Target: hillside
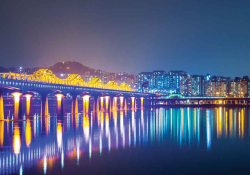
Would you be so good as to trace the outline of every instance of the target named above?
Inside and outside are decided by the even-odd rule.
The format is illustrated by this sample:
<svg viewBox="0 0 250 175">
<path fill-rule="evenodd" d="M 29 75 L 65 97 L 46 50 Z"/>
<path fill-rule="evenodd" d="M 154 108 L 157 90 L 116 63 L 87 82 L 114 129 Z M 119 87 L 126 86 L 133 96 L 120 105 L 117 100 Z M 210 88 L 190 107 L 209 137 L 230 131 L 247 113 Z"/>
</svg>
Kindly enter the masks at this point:
<svg viewBox="0 0 250 175">
<path fill-rule="evenodd" d="M 0 66 L 0 73 L 4 73 L 9 72 L 9 70 L 5 68 Z"/>
<path fill-rule="evenodd" d="M 63 72 L 65 74 L 85 74 L 85 72 L 87 72 L 94 73 L 94 69 L 88 67 L 78 62 L 74 62 L 69 61 L 65 62 L 59 62 L 48 68 L 55 74 L 58 74 Z"/>
</svg>

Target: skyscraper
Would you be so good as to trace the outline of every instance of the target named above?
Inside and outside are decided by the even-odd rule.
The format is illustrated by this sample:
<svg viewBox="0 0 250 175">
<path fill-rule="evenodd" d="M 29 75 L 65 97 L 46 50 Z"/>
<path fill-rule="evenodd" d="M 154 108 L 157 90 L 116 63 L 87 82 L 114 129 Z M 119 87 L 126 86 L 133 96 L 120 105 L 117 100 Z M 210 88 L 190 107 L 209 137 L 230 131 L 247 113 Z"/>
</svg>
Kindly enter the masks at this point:
<svg viewBox="0 0 250 175">
<path fill-rule="evenodd" d="M 192 75 L 192 95 L 195 96 L 204 96 L 205 94 L 205 76 L 197 75 Z"/>
<path fill-rule="evenodd" d="M 151 72 L 141 72 L 140 74 L 139 72 L 138 79 L 138 91 L 143 91 L 143 90 L 145 91 L 149 91 L 150 89 L 153 85 L 152 81 L 153 73 Z M 142 85 L 145 83 L 148 82 L 148 87 L 143 87 Z"/>
<path fill-rule="evenodd" d="M 185 74 L 186 75 L 182 75 L 180 79 L 180 93 L 186 96 L 192 96 L 192 76 Z"/>
<path fill-rule="evenodd" d="M 169 80 L 169 88 L 174 89 L 176 89 L 176 92 L 179 93 L 180 93 L 180 82 L 181 76 L 186 74 L 186 72 L 177 70 L 173 70 L 169 72 L 169 77 L 170 75 Z"/>
</svg>

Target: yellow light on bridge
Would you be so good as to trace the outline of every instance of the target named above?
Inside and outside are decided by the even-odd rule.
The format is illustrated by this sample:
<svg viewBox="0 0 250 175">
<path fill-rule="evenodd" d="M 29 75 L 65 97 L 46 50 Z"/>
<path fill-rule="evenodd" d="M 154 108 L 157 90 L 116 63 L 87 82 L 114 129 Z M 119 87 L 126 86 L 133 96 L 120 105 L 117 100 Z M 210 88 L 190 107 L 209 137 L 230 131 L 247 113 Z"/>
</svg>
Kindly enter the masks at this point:
<svg viewBox="0 0 250 175">
<path fill-rule="evenodd" d="M 15 103 L 19 102 L 19 97 L 23 94 L 19 92 L 15 92 L 11 94 L 14 96 L 14 101 Z"/>
<path fill-rule="evenodd" d="M 30 115 L 31 109 L 31 99 L 32 95 L 31 94 L 27 94 L 25 95 L 26 99 L 26 111 L 27 115 Z"/>
<path fill-rule="evenodd" d="M 56 96 L 58 101 L 61 101 L 63 97 L 63 95 L 61 94 L 57 94 L 54 96 Z"/>
<path fill-rule="evenodd" d="M 39 70 L 35 72 L 36 73 L 29 75 L 25 74 L 9 73 L 11 72 L 5 73 L 0 73 L 4 79 L 22 80 L 19 78 L 24 77 L 26 81 L 31 81 L 47 83 L 70 85 L 83 86 L 100 88 L 109 89 L 114 89 L 128 91 L 136 91 L 136 90 L 131 88 L 129 87 L 131 86 L 126 83 L 122 83 L 119 87 L 118 84 L 114 81 L 110 81 L 109 83 L 105 84 L 98 78 L 92 78 L 89 82 L 85 82 L 80 76 L 81 75 L 74 74 L 69 75 L 66 79 L 61 79 L 56 76 L 51 70 L 47 69 L 39 69 Z M 77 75 L 77 79 L 73 78 L 72 80 L 72 75 L 75 77 Z M 69 68 L 71 67 L 66 67 L 67 70 L 71 69 Z"/>
</svg>

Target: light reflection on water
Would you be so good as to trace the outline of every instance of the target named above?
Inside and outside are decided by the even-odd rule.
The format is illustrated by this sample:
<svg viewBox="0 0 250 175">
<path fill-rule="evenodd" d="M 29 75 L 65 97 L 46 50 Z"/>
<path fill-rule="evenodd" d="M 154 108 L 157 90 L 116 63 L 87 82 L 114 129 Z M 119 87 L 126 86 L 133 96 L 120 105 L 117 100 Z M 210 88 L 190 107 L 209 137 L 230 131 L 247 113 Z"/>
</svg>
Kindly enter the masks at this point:
<svg viewBox="0 0 250 175">
<path fill-rule="evenodd" d="M 223 108 L 218 108 L 163 108 L 152 110 L 122 111 L 114 111 L 110 113 L 99 112 L 96 116 L 94 113 L 86 114 L 68 114 L 64 117 L 38 117 L 40 116 L 27 117 L 25 121 L 18 121 L 0 122 L 0 144 L 1 148 L 0 155 L 0 174 L 19 173 L 30 171 L 26 169 L 34 167 L 38 172 L 48 173 L 49 169 L 57 168 L 59 172 L 66 168 L 66 160 L 80 165 L 80 159 L 84 157 L 91 160 L 94 154 L 98 154 L 101 158 L 104 151 L 108 151 L 110 153 L 115 150 L 124 149 L 138 148 L 146 146 L 162 145 L 168 149 L 168 144 L 178 148 L 199 148 L 208 151 L 216 149 L 212 144 L 220 140 L 228 139 L 230 141 L 248 140 L 249 128 L 249 120 L 248 109 L 242 108 Z M 53 166 L 60 161 L 60 168 Z"/>
</svg>

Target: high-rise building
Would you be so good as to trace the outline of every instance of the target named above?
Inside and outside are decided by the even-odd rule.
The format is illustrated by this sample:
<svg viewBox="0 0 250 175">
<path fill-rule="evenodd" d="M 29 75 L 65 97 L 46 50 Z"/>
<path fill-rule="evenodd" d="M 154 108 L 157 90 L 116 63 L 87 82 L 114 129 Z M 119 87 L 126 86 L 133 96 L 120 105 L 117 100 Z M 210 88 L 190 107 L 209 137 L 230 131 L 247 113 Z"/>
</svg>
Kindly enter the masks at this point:
<svg viewBox="0 0 250 175">
<path fill-rule="evenodd" d="M 206 88 L 205 92 L 206 96 L 228 96 L 229 88 L 230 90 L 229 86 L 230 78 L 228 77 L 216 76 L 214 76 L 210 78 L 210 81 L 206 82 Z"/>
<path fill-rule="evenodd" d="M 176 92 L 179 93 L 180 93 L 180 82 L 181 76 L 186 74 L 186 72 L 177 70 L 172 70 L 174 71 L 170 71 L 169 74 L 169 88 L 174 89 L 176 89 Z"/>
<path fill-rule="evenodd" d="M 246 76 L 245 75 L 242 79 L 238 77 L 234 77 L 236 78 L 230 82 L 230 89 L 229 96 L 234 97 L 247 97 L 248 95 L 249 89 L 248 84 L 249 78 Z"/>
<path fill-rule="evenodd" d="M 180 79 L 180 93 L 186 96 L 192 96 L 192 76 L 185 74 L 186 75 L 182 75 Z"/>
<path fill-rule="evenodd" d="M 197 75 L 192 75 L 192 96 L 204 96 L 205 94 L 205 76 Z"/>
<path fill-rule="evenodd" d="M 163 84 L 163 88 L 166 89 L 170 88 L 170 75 L 169 74 L 165 74 L 164 77 Z"/>
<path fill-rule="evenodd" d="M 149 91 L 150 89 L 153 85 L 152 81 L 153 73 L 151 72 L 141 72 L 140 74 L 139 72 L 138 79 L 138 91 Z M 143 86 L 146 82 L 148 85 L 148 87 Z"/>
<path fill-rule="evenodd" d="M 152 83 L 151 90 L 152 88 L 155 89 L 159 89 L 159 90 L 164 88 L 164 81 L 165 71 L 159 70 L 161 71 L 154 71 L 153 74 Z"/>
</svg>

